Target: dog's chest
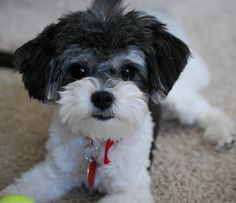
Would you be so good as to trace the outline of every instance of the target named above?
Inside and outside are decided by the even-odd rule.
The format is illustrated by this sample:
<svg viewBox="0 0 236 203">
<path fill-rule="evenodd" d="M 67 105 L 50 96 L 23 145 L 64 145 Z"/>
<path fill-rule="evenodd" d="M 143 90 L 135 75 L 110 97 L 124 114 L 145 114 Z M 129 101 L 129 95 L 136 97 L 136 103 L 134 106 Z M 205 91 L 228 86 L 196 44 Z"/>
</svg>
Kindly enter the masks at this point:
<svg viewBox="0 0 236 203">
<path fill-rule="evenodd" d="M 83 150 L 83 159 L 79 165 L 83 166 L 80 170 L 80 172 L 82 168 L 83 174 L 83 178 L 82 176 L 83 184 L 92 190 L 97 190 L 102 193 L 106 193 L 111 189 L 114 182 L 119 182 L 120 180 L 113 177 L 126 176 L 130 176 L 134 174 L 126 174 L 126 167 L 129 168 L 136 167 L 135 164 L 136 162 L 133 164 L 128 163 L 127 160 L 133 162 L 132 157 L 138 157 L 134 155 L 136 155 L 140 149 L 134 149 L 130 143 L 135 144 L 134 140 L 135 136 L 119 142 L 116 142 L 112 144 L 108 141 L 100 143 L 99 149 L 94 153 L 90 153 L 95 156 L 95 159 L 85 157 L 84 153 L 87 149 L 90 143 L 85 143 Z M 96 167 L 92 166 L 90 169 L 91 163 L 95 160 L 96 162 Z M 132 170 L 135 172 L 137 169 Z M 139 158 L 142 160 L 142 157 Z"/>
<path fill-rule="evenodd" d="M 106 192 L 112 190 L 114 184 L 119 185 L 126 184 L 127 180 L 132 181 L 134 177 L 147 167 L 149 166 L 148 154 L 149 154 L 152 138 L 152 131 L 153 125 L 150 114 L 147 114 L 144 119 L 142 124 L 133 134 L 122 139 L 117 143 L 113 144 L 105 154 L 107 141 L 101 142 L 99 146 L 99 150 L 95 150 L 96 168 L 94 172 L 94 184 L 91 189 L 97 189 L 101 192 Z M 71 175 L 74 183 L 81 186 L 83 184 L 89 187 L 88 178 L 88 171 L 91 158 L 91 154 L 89 159 L 85 156 L 85 152 L 90 142 L 90 140 L 79 134 L 75 135 L 70 133 L 65 126 L 61 125 L 60 122 L 54 122 L 50 129 L 50 138 L 47 144 L 48 154 L 48 158 L 53 160 L 60 173 Z M 105 160 L 110 160 L 110 163 L 106 164 Z"/>
<path fill-rule="evenodd" d="M 99 188 L 101 188 L 101 183 L 105 187 L 107 187 L 108 182 L 107 182 L 112 173 L 113 163 L 112 156 L 116 147 L 117 143 L 114 142 L 110 140 L 104 141 L 104 142 L 88 140 L 83 146 L 83 150 L 81 151 L 82 155 L 82 159 L 80 163 L 79 170 L 80 168 L 80 173 L 83 177 L 83 181 L 86 186 L 91 189 L 96 189 L 100 184 Z"/>
</svg>

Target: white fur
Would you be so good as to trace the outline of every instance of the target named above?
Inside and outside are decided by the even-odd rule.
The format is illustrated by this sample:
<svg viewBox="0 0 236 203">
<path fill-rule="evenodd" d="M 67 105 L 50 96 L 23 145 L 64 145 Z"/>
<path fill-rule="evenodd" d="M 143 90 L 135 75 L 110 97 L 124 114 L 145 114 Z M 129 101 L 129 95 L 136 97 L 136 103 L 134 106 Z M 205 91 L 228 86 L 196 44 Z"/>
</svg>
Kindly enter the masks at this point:
<svg viewBox="0 0 236 203">
<path fill-rule="evenodd" d="M 119 82 L 112 80 L 108 80 L 103 86 L 96 78 L 86 78 L 79 81 L 72 83 L 65 87 L 66 91 L 60 93 L 62 97 L 59 103 L 61 106 L 59 113 L 62 123 L 65 123 L 72 132 L 75 133 L 81 132 L 83 135 L 92 139 L 96 138 L 100 140 L 106 140 L 108 139 L 119 140 L 132 134 L 142 120 L 148 109 L 143 93 L 136 86 L 130 82 Z M 99 121 L 95 118 L 91 118 L 91 114 L 97 110 L 93 105 L 91 101 L 91 96 L 94 92 L 104 90 L 110 92 L 114 95 L 115 99 L 114 104 L 109 111 L 114 112 L 115 119 L 111 119 L 105 122 Z M 111 83 L 117 83 L 114 87 L 110 87 L 115 85 Z"/>
<path fill-rule="evenodd" d="M 96 138 L 103 140 L 110 138 L 120 141 L 112 147 L 109 153 L 109 158 L 113 161 L 111 165 L 103 165 L 105 142 L 103 142 L 97 161 L 99 165 L 96 174 L 94 189 L 108 194 L 98 202 L 102 203 L 109 202 L 150 203 L 154 202 L 150 190 L 150 178 L 147 169 L 149 165 L 149 150 L 151 145 L 153 124 L 143 94 L 134 84 L 127 82 L 117 82 L 113 88 L 106 84 L 102 85 L 98 80 L 91 78 L 86 78 L 68 85 L 61 94 L 60 106 L 54 116 L 49 131 L 49 140 L 47 144 L 47 155 L 46 160 L 39 164 L 29 171 L 24 174 L 11 185 L 6 188 L 0 195 L 18 193 L 30 196 L 38 203 L 50 202 L 59 198 L 75 186 L 88 185 L 86 177 L 86 172 L 88 165 L 88 161 L 84 159 L 83 152 L 84 148 L 89 142 L 88 138 L 92 139 Z M 90 117 L 93 107 L 90 100 L 91 94 L 101 89 L 113 92 L 117 102 L 113 105 L 112 109 L 116 117 L 110 121 L 103 122 Z"/>
<path fill-rule="evenodd" d="M 232 122 L 224 112 L 217 108 L 212 106 L 201 94 L 200 92 L 208 86 L 209 82 L 209 75 L 208 68 L 204 61 L 197 54 L 192 51 L 192 56 L 189 61 L 187 65 L 181 75 L 163 103 L 168 108 L 176 114 L 182 124 L 189 125 L 196 124 L 204 129 L 204 138 L 209 141 L 215 144 L 217 150 L 222 150 L 227 149 L 231 147 L 234 141 L 233 134 L 234 131 Z M 167 24 L 167 27 L 169 31 L 187 43 L 189 41 L 185 33 L 182 28 L 176 20 L 167 11 L 163 10 L 159 10 L 159 12 L 150 12 L 154 15 L 159 19 Z"/>
<path fill-rule="evenodd" d="M 207 69 L 204 69 L 205 66 L 199 66 L 199 64 L 203 64 L 200 58 L 192 59 L 171 91 L 164 102 L 164 105 L 167 105 L 170 110 L 176 113 L 181 123 L 189 125 L 197 124 L 204 129 L 204 138 L 209 141 L 215 144 L 217 150 L 223 150 L 228 148 L 232 146 L 234 139 L 232 136 L 233 132 L 233 128 L 232 121 L 228 118 L 224 112 L 210 105 L 208 101 L 201 95 L 199 91 L 205 87 L 208 82 L 206 76 L 201 77 L 203 73 L 207 74 Z M 199 67 L 200 71 L 196 71 Z"/>
</svg>

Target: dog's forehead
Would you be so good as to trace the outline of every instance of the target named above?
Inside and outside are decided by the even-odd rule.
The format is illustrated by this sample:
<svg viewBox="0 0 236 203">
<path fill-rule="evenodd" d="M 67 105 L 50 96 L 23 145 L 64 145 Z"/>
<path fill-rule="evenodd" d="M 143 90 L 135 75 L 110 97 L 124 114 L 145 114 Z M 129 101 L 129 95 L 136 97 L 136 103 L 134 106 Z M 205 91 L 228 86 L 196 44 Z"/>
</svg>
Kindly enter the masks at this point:
<svg viewBox="0 0 236 203">
<path fill-rule="evenodd" d="M 117 53 L 114 53 L 106 57 L 105 59 L 94 65 L 94 69 L 96 72 L 100 72 L 100 73 L 108 71 L 109 73 L 111 70 L 111 73 L 119 72 L 120 68 L 125 64 L 131 64 L 129 63 L 136 64 L 136 65 L 138 68 L 143 69 L 145 66 L 145 56 L 143 52 L 135 47 L 130 47 L 124 50 L 117 51 Z"/>
<path fill-rule="evenodd" d="M 100 65 L 107 65 L 114 68 L 119 67 L 124 63 L 134 63 L 140 66 L 145 66 L 145 56 L 143 52 L 135 46 L 131 46 L 124 49 L 114 50 L 101 50 L 97 48 L 92 48 L 86 49 L 75 45 L 76 46 L 72 46 L 63 53 L 62 58 L 70 63 L 77 63 L 79 62 L 85 64 L 90 67 L 92 67 Z"/>
<path fill-rule="evenodd" d="M 121 65 L 122 63 L 126 62 L 130 62 L 135 63 L 141 66 L 144 66 L 145 64 L 145 56 L 143 52 L 142 51 L 135 47 L 129 47 L 128 49 L 124 50 L 112 55 L 112 56 L 109 61 L 110 61 L 113 67 L 117 67 Z"/>
</svg>

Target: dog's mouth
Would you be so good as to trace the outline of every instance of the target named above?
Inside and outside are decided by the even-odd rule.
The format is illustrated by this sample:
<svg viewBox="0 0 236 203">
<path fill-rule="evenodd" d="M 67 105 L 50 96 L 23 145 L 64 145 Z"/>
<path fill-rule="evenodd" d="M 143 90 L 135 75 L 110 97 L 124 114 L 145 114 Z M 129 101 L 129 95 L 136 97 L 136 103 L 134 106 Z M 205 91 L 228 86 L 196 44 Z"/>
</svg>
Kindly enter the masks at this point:
<svg viewBox="0 0 236 203">
<path fill-rule="evenodd" d="M 96 113 L 92 114 L 92 117 L 98 120 L 105 121 L 109 120 L 114 118 L 114 114 L 110 113 L 103 113 L 105 114 L 101 113 Z"/>
<path fill-rule="evenodd" d="M 115 117 L 113 116 L 109 116 L 97 115 L 93 115 L 92 117 L 98 120 L 105 121 L 109 120 Z"/>
</svg>

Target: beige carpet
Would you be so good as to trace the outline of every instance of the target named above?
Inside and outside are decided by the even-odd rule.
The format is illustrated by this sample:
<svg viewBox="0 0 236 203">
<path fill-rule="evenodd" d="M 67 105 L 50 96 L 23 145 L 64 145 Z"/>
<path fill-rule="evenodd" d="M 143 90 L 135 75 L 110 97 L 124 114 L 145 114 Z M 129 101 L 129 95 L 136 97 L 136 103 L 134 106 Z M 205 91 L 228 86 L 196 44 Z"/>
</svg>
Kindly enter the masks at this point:
<svg viewBox="0 0 236 203">
<path fill-rule="evenodd" d="M 213 203 L 223 203 L 236 202 L 236 152 L 235 148 L 226 153 L 215 153 L 210 146 L 204 143 L 201 136 L 202 131 L 195 127 L 181 127 L 177 121 L 163 121 L 157 145 L 158 149 L 155 154 L 155 159 L 151 174 L 153 183 L 152 188 L 156 201 L 162 203 Z M 217 0 L 131 0 L 131 6 L 136 5 L 141 9 L 145 1 L 145 7 L 156 6 L 168 7 L 179 19 L 188 33 L 192 42 L 192 46 L 202 55 L 210 66 L 210 70 L 212 74 L 212 82 L 208 90 L 204 93 L 211 102 L 226 111 L 234 120 L 236 125 L 236 96 L 235 92 L 236 86 L 236 0 L 230 0 L 225 1 Z M 9 184 L 14 179 L 44 157 L 44 145 L 47 135 L 47 129 L 50 117 L 50 108 L 28 98 L 18 74 L 5 69 L 0 69 L 0 190 Z M 44 26 L 51 22 L 55 22 L 57 17 L 68 10 L 76 10 L 88 6 L 88 0 L 72 0 L 68 1 L 58 0 L 39 1 L 35 0 L 0 0 L 0 49 L 13 50 L 40 31 Z M 91 197 L 85 192 L 79 192 L 75 191 L 58 202 L 93 202 L 97 197 Z"/>
</svg>

